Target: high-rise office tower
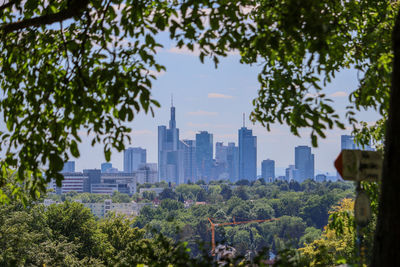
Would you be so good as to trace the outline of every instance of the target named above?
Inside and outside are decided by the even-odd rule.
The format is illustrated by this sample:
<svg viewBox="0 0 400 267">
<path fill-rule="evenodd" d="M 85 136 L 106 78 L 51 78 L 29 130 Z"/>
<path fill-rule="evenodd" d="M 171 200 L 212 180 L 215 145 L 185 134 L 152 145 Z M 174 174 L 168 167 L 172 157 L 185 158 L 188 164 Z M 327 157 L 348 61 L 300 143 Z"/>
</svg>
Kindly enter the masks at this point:
<svg viewBox="0 0 400 267">
<path fill-rule="evenodd" d="M 125 150 L 124 151 L 124 172 L 127 173 L 133 173 L 133 172 L 138 170 L 140 164 L 142 164 L 146 163 L 146 149 L 144 149 L 140 147 L 133 147 Z"/>
<path fill-rule="evenodd" d="M 62 173 L 70 173 L 75 172 L 75 161 L 69 161 L 65 163 L 64 164 L 63 168 L 61 172 Z"/>
<path fill-rule="evenodd" d="M 239 179 L 255 180 L 257 176 L 257 137 L 252 135 L 252 130 L 246 128 L 244 124 L 244 118 L 243 121 L 243 127 L 238 130 L 239 158 Z"/>
<path fill-rule="evenodd" d="M 274 160 L 266 159 L 268 160 L 263 160 L 261 166 L 262 171 L 261 173 L 262 179 L 263 177 L 266 181 L 271 182 L 275 179 L 275 164 Z"/>
<path fill-rule="evenodd" d="M 183 149 L 184 159 L 184 181 L 185 183 L 189 181 L 194 182 L 196 181 L 197 174 L 196 163 L 196 141 L 194 140 L 181 140 L 180 143 L 182 151 Z"/>
<path fill-rule="evenodd" d="M 299 170 L 299 181 L 297 182 L 302 182 L 307 179 L 314 179 L 314 154 L 311 153 L 311 147 L 305 146 L 298 146 L 296 147 L 295 148 L 295 168 Z"/>
<path fill-rule="evenodd" d="M 179 144 L 179 130 L 176 126 L 175 113 L 175 108 L 171 100 L 171 110 L 170 108 L 171 115 L 169 123 L 169 129 L 165 126 L 158 126 L 158 161 L 159 181 L 163 180 L 169 182 L 179 184 L 184 182 L 184 153 Z"/>
<path fill-rule="evenodd" d="M 364 146 L 358 145 L 355 143 L 354 136 L 348 135 L 341 135 L 341 150 L 346 149 L 355 150 L 353 149 L 366 150 L 373 151 L 374 149 L 370 146 L 368 145 Z"/>
<path fill-rule="evenodd" d="M 208 182 L 212 179 L 211 174 L 211 169 L 213 165 L 213 135 L 206 131 L 202 131 L 196 135 L 196 157 L 197 173 L 198 179 L 204 180 Z"/>
<path fill-rule="evenodd" d="M 234 142 L 230 142 L 229 141 L 228 146 L 224 146 L 222 142 L 217 142 L 216 145 L 216 161 L 218 164 L 222 164 L 226 167 L 225 168 L 226 175 L 231 182 L 234 182 L 238 180 L 238 175 L 239 169 L 238 171 L 239 163 L 239 151 L 237 145 L 236 147 Z"/>
<path fill-rule="evenodd" d="M 217 162 L 225 162 L 227 158 L 227 151 L 228 147 L 223 145 L 223 142 L 216 142 L 215 147 L 216 148 L 215 153 L 215 158 Z"/>
</svg>

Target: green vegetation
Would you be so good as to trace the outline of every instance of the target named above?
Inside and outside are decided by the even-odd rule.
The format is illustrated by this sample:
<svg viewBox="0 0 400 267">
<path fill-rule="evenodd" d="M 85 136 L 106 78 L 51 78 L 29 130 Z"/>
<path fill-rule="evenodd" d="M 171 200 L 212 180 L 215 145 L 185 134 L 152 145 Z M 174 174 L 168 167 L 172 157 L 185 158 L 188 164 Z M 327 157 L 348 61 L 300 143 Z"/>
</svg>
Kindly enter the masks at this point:
<svg viewBox="0 0 400 267">
<path fill-rule="evenodd" d="M 233 246 L 243 255 L 249 250 L 256 252 L 268 247 L 275 253 L 289 246 L 293 248 L 301 247 L 319 237 L 323 228 L 328 222 L 328 211 L 343 198 L 353 197 L 354 189 L 352 183 L 335 182 L 319 183 L 309 180 L 302 183 L 278 181 L 266 184 L 260 179 L 250 185 L 238 185 L 220 184 L 208 185 L 208 191 L 195 184 L 186 184 L 177 186 L 174 193 L 170 188 L 165 189 L 163 193 L 169 191 L 173 193 L 163 194 L 161 205 L 157 207 L 144 207 L 140 215 L 135 220 L 134 225 L 148 230 L 153 230 L 177 241 L 187 242 L 193 256 L 200 254 L 199 243 L 204 243 L 206 248 L 210 250 L 211 235 L 208 217 L 212 218 L 216 222 L 231 222 L 234 217 L 236 221 L 260 220 L 264 219 L 279 218 L 277 221 L 221 227 L 216 228 L 216 242 Z M 194 204 L 186 209 L 180 200 L 181 198 Z M 196 201 L 204 201 L 208 204 L 196 204 Z"/>
<path fill-rule="evenodd" d="M 293 249 L 303 247 L 301 257 L 303 262 L 312 263 L 313 253 L 318 250 L 308 248 L 323 241 L 317 241 L 325 236 L 324 227 L 328 221 L 328 211 L 342 199 L 353 196 L 354 190 L 352 183 L 336 182 L 318 183 L 308 180 L 301 184 L 295 182 L 289 183 L 280 181 L 265 184 L 261 179 L 247 185 L 230 185 L 223 182 L 218 182 L 208 185 L 208 191 L 195 184 L 186 184 L 177 186 L 174 193 L 169 187 L 164 190 L 164 198 L 158 207 L 145 206 L 141 211 L 141 215 L 132 220 L 111 214 L 103 219 L 96 219 L 83 204 L 71 201 L 78 198 L 93 202 L 100 202 L 110 196 L 102 195 L 70 193 L 62 196 L 48 195 L 54 199 L 64 198 L 65 202 L 46 207 L 31 201 L 26 207 L 16 201 L 0 207 L 0 266 L 92 266 L 135 266 L 139 264 L 146 264 L 150 266 L 211 266 L 216 263 L 209 257 L 211 237 L 210 226 L 207 218 L 212 217 L 214 221 L 229 222 L 234 217 L 237 221 L 259 219 L 280 218 L 276 221 L 221 227 L 216 227 L 216 239 L 218 243 L 234 246 L 239 255 L 245 255 L 249 250 L 256 254 L 266 248 L 270 248 L 272 252 L 277 253 L 289 247 Z M 199 195 L 203 195 L 205 203 L 185 208 L 183 201 L 195 203 Z M 112 198 L 124 200 L 128 195 L 114 194 Z M 354 243 L 346 249 L 354 253 Z M 244 260 L 239 257 L 234 265 L 238 264 Z"/>
<path fill-rule="evenodd" d="M 153 235 L 151 239 L 146 238 L 145 231 L 132 227 L 132 221 L 119 217 L 112 216 L 97 222 L 89 209 L 84 208 L 82 204 L 74 202 L 64 202 L 63 204 L 51 205 L 47 208 L 41 205 L 30 204 L 27 208 L 19 204 L 0 205 L 0 266 L 135 266 L 139 264 L 145 264 L 149 266 L 167 266 L 171 264 L 178 266 L 207 266 L 204 262 L 211 263 L 210 259 L 206 256 L 199 259 L 190 259 L 184 244 L 176 244 L 160 235 Z"/>
</svg>

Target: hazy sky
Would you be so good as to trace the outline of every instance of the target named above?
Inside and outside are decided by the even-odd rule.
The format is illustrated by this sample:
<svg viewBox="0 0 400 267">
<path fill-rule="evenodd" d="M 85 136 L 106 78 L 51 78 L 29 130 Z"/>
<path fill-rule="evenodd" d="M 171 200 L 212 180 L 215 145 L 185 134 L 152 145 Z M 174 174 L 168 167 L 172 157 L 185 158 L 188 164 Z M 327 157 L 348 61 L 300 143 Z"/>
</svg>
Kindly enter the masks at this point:
<svg viewBox="0 0 400 267">
<path fill-rule="evenodd" d="M 157 162 L 157 125 L 168 125 L 171 94 L 173 94 L 177 125 L 180 130 L 180 139 L 195 139 L 195 134 L 202 129 L 214 134 L 214 142 L 238 142 L 238 130 L 242 125 L 242 113 L 246 113 L 246 126 L 252 129 L 258 139 L 257 162 L 257 173 L 261 172 L 261 161 L 268 158 L 275 160 L 276 167 L 285 168 L 290 164 L 294 164 L 294 147 L 298 145 L 310 145 L 309 130 L 303 130 L 301 138 L 293 136 L 289 131 L 287 126 L 275 124 L 269 132 L 259 124 L 253 125 L 248 120 L 248 116 L 253 108 L 251 102 L 257 95 L 258 84 L 257 75 L 260 67 L 239 64 L 239 55 L 232 55 L 222 60 L 217 70 L 211 61 L 201 64 L 196 54 L 183 50 L 179 50 L 167 44 L 158 54 L 158 60 L 167 67 L 167 71 L 161 74 L 154 83 L 152 93 L 153 97 L 161 103 L 161 108 L 156 110 L 154 119 L 150 114 L 139 114 L 130 125 L 133 129 L 131 146 L 140 146 L 147 149 L 147 162 Z M 325 140 L 320 140 L 318 149 L 314 149 L 316 174 L 321 171 L 334 173 L 333 162 L 340 150 L 340 135 L 352 133 L 350 129 L 346 131 L 336 129 L 329 131 Z M 339 73 L 333 83 L 326 87 L 324 92 L 332 97 L 336 109 L 343 110 L 348 102 L 348 94 L 357 86 L 357 74 L 353 69 Z M 75 161 L 77 171 L 87 168 L 99 168 L 104 159 L 101 146 L 92 147 L 86 142 L 79 146 L 81 150 L 81 158 Z M 120 171 L 123 167 L 123 153 L 114 152 L 111 161 Z M 375 112 L 365 112 L 359 115 L 365 120 L 371 122 L 379 118 Z M 282 169 L 277 169 L 279 175 Z"/>
</svg>

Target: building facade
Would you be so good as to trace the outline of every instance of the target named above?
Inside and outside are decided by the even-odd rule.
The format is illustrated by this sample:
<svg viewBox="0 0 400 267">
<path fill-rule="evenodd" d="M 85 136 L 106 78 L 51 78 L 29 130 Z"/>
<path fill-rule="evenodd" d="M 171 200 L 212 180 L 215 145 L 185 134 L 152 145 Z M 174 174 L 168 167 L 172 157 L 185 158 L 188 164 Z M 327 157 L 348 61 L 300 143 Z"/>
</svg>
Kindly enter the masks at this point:
<svg viewBox="0 0 400 267">
<path fill-rule="evenodd" d="M 195 182 L 197 178 L 197 174 L 196 155 L 196 141 L 194 140 L 181 140 L 180 143 L 182 151 L 183 149 L 184 159 L 184 182 L 187 183 L 188 181 Z"/>
<path fill-rule="evenodd" d="M 252 135 L 252 130 L 245 128 L 247 127 L 242 127 L 238 132 L 239 156 L 239 179 L 246 179 L 251 181 L 257 179 L 257 137 Z"/>
<path fill-rule="evenodd" d="M 285 180 L 289 182 L 293 180 L 299 182 L 300 180 L 300 174 L 298 169 L 296 169 L 295 165 L 289 165 L 288 168 L 285 169 Z"/>
<path fill-rule="evenodd" d="M 65 163 L 64 164 L 63 168 L 61 172 L 64 173 L 71 173 L 75 172 L 75 161 L 69 161 Z"/>
<path fill-rule="evenodd" d="M 141 184 L 148 183 L 154 184 L 155 183 L 158 181 L 158 177 L 157 164 L 155 163 L 145 163 L 147 164 L 142 164 L 140 165 L 138 170 L 134 173 L 137 181 L 137 183 Z"/>
<path fill-rule="evenodd" d="M 131 195 L 136 192 L 137 177 L 137 173 L 101 173 L 101 170 L 95 169 L 89 169 L 87 170 L 83 170 L 83 172 L 63 173 L 64 179 L 62 182 L 61 187 L 57 187 L 53 179 L 51 183 L 51 188 L 58 194 L 64 194 L 73 191 L 80 193 L 109 194 L 111 194 L 116 191 L 121 193 L 125 193 Z"/>
<path fill-rule="evenodd" d="M 179 130 L 176 126 L 175 113 L 175 108 L 172 104 L 170 112 L 172 113 L 170 114 L 169 129 L 165 126 L 158 126 L 158 176 L 160 182 L 162 180 L 173 183 L 180 184 L 184 182 L 184 152 L 180 149 L 179 142 Z"/>
<path fill-rule="evenodd" d="M 125 150 L 124 151 L 124 172 L 127 173 L 133 173 L 133 172 L 138 170 L 139 166 L 139 165 L 144 164 L 147 162 L 147 156 L 146 149 L 144 149 L 140 147 L 133 147 Z"/>
<path fill-rule="evenodd" d="M 239 166 L 239 150 L 237 146 L 236 147 L 234 142 L 229 142 L 227 146 L 224 146 L 223 142 L 217 142 L 216 145 L 216 163 L 222 165 L 220 164 L 224 165 L 224 172 L 222 177 L 219 178 L 224 179 L 228 179 L 232 182 L 236 182 L 238 180 Z"/>
<path fill-rule="evenodd" d="M 102 163 L 101 166 L 101 172 L 104 173 L 108 172 L 108 170 L 113 168 L 112 165 L 112 163 L 106 162 L 107 163 Z"/>
<path fill-rule="evenodd" d="M 268 182 L 272 182 L 275 178 L 275 162 L 274 160 L 266 159 L 268 160 L 263 160 L 261 166 L 261 176 Z"/>
<path fill-rule="evenodd" d="M 215 178 L 211 176 L 213 164 L 213 135 L 206 131 L 202 131 L 196 135 L 196 156 L 197 176 L 197 180 L 203 180 L 207 182 Z"/>
<path fill-rule="evenodd" d="M 305 146 L 299 146 L 295 147 L 295 167 L 299 172 L 299 178 L 298 182 L 302 182 L 307 179 L 311 179 L 314 180 L 314 154 L 311 153 L 311 147 Z"/>
</svg>

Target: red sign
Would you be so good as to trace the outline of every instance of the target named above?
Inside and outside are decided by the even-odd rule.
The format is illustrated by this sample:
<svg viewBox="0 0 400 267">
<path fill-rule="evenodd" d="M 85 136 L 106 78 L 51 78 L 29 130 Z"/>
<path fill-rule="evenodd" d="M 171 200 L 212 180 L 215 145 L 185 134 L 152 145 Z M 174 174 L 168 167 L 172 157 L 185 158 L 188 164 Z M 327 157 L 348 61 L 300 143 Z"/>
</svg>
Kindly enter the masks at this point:
<svg viewBox="0 0 400 267">
<path fill-rule="evenodd" d="M 343 176 L 343 164 L 342 157 L 342 153 L 341 151 L 334 163 L 334 165 L 336 169 L 342 178 Z"/>
</svg>

